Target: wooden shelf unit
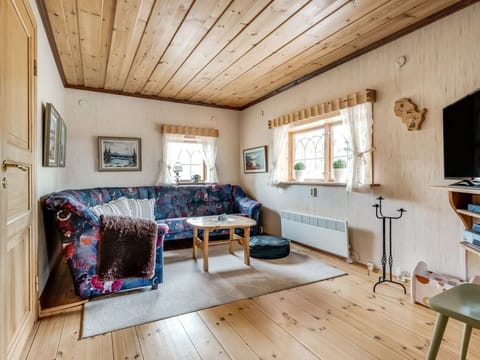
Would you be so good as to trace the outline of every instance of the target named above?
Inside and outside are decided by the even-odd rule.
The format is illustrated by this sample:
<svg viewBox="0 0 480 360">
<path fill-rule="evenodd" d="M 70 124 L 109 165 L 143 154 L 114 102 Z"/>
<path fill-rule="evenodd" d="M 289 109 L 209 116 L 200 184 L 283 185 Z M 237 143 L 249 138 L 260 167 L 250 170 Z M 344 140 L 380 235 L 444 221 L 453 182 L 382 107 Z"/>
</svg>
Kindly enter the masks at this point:
<svg viewBox="0 0 480 360">
<path fill-rule="evenodd" d="M 460 243 L 460 244 L 465 250 L 475 254 L 478 255 L 480 255 L 480 247 L 478 247 L 469 243 L 465 241 L 461 242 Z"/>
<path fill-rule="evenodd" d="M 469 204 L 476 204 L 480 205 L 480 188 L 475 188 L 463 186 L 434 186 L 434 188 L 442 190 L 447 190 L 449 193 L 449 201 L 450 205 L 464 225 L 465 229 L 471 230 L 475 219 L 480 219 L 480 213 L 478 213 L 467 210 Z M 480 249 L 478 249 L 474 246 L 470 246 L 460 241 L 460 245 L 466 250 L 475 254 L 480 255 Z"/>
</svg>

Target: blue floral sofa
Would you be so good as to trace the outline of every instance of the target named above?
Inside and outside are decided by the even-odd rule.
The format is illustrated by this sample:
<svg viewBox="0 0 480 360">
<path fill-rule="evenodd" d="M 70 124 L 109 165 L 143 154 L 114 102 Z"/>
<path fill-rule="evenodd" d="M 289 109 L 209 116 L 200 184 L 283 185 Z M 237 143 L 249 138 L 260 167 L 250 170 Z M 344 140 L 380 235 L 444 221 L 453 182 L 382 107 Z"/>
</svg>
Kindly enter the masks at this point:
<svg viewBox="0 0 480 360">
<path fill-rule="evenodd" d="M 43 213 L 47 236 L 59 236 L 74 282 L 74 288 L 77 295 L 85 299 L 100 295 L 137 288 L 150 286 L 155 289 L 163 280 L 163 241 L 192 238 L 193 234 L 192 228 L 185 222 L 188 217 L 224 214 L 239 214 L 250 217 L 257 221 L 257 226 L 251 228 L 251 235 L 258 234 L 260 210 L 261 204 L 249 198 L 239 186 L 227 184 L 206 185 L 121 187 L 109 187 L 61 191 L 47 195 L 43 200 Z M 110 202 L 122 197 L 137 199 L 155 199 L 154 208 L 154 216 L 158 226 L 155 274 L 151 279 L 136 278 L 116 279 L 112 281 L 103 281 L 97 274 L 97 245 L 100 238 L 100 218 L 92 211 L 92 207 Z M 224 230 L 216 234 L 223 234 Z"/>
</svg>

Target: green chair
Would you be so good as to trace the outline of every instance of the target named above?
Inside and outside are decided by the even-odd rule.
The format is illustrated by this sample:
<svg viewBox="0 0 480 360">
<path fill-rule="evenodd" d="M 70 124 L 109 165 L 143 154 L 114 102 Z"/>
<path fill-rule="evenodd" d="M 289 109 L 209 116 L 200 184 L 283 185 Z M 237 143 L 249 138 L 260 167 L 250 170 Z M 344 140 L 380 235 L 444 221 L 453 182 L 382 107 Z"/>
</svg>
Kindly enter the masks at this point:
<svg viewBox="0 0 480 360">
<path fill-rule="evenodd" d="M 466 359 L 467 351 L 472 329 L 471 327 L 480 328 L 480 285 L 469 283 L 463 283 L 428 299 L 428 306 L 439 313 L 435 323 L 429 348 L 427 355 L 427 360 L 435 360 L 437 355 L 446 326 L 449 318 L 453 318 L 465 323 L 461 347 L 461 352 L 460 359 Z"/>
</svg>

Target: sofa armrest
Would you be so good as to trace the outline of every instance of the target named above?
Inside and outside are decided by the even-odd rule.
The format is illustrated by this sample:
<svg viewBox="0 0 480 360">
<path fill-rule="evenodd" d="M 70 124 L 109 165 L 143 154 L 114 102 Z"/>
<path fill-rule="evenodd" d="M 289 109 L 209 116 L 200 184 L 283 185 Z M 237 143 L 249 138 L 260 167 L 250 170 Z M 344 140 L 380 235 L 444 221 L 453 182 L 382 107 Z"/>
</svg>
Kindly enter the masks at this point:
<svg viewBox="0 0 480 360">
<path fill-rule="evenodd" d="M 168 232 L 168 226 L 164 224 L 158 224 L 158 229 L 156 249 L 156 257 L 155 274 L 152 279 L 125 278 L 112 281 L 103 281 L 99 276 L 97 272 L 97 262 L 98 242 L 101 238 L 100 227 L 92 227 L 81 234 L 73 237 L 69 242 L 64 244 L 64 251 L 74 282 L 75 291 L 77 295 L 84 299 L 119 291 L 137 288 L 137 287 L 150 286 L 154 289 L 158 287 L 158 284 L 163 282 L 163 244 L 165 233 Z"/>
<path fill-rule="evenodd" d="M 62 210 L 75 215 L 88 221 L 92 225 L 99 226 L 99 217 L 91 211 L 89 207 L 80 200 L 73 195 L 69 193 L 62 192 L 60 193 L 55 193 L 51 194 L 44 199 L 43 206 L 45 210 L 58 212 Z"/>
<path fill-rule="evenodd" d="M 100 226 L 99 217 L 91 211 L 89 207 L 82 203 L 80 199 L 69 193 L 62 192 L 60 193 L 53 193 L 42 199 L 45 231 L 50 237 L 59 239 L 61 243 L 67 243 L 79 238 L 82 234 Z"/>
<path fill-rule="evenodd" d="M 158 226 L 158 234 L 159 236 L 162 235 L 164 236 L 169 230 L 169 226 L 166 224 L 160 223 L 162 224 L 157 224 Z"/>
<path fill-rule="evenodd" d="M 251 232 L 252 235 L 257 235 L 259 232 L 259 227 L 261 203 L 252 199 L 248 197 L 242 189 L 236 185 L 232 185 L 232 192 L 235 203 L 235 211 L 239 213 L 246 214 L 257 222 L 256 226 L 252 227 Z"/>
</svg>

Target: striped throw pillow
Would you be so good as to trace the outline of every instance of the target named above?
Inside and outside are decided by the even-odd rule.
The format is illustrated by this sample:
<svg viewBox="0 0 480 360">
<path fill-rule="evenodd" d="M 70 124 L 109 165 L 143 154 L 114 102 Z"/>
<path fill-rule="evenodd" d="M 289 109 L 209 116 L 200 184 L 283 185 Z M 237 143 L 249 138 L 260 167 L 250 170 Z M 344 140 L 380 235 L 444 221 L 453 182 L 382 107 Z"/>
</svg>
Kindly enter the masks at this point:
<svg viewBox="0 0 480 360">
<path fill-rule="evenodd" d="M 131 216 L 140 218 L 149 219 L 155 220 L 154 213 L 154 209 L 155 199 L 153 198 L 151 199 L 128 199 L 128 203 L 131 211 Z"/>
<path fill-rule="evenodd" d="M 113 215 L 128 216 L 132 216 L 132 214 L 128 201 L 127 197 L 121 197 L 121 198 L 114 200 L 104 204 L 94 206 L 89 209 L 98 216 L 103 215 Z"/>
</svg>

